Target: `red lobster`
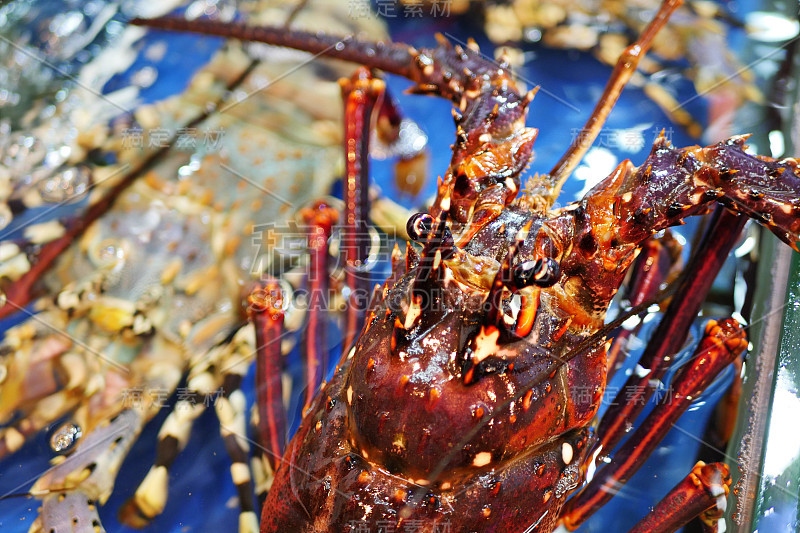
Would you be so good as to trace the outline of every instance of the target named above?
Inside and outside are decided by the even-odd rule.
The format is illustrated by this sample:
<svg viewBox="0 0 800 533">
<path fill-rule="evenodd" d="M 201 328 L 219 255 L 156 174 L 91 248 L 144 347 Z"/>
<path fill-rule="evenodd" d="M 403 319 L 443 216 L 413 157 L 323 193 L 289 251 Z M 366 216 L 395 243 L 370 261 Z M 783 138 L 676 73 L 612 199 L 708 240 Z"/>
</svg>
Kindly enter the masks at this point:
<svg viewBox="0 0 800 533">
<path fill-rule="evenodd" d="M 636 43 L 625 50 L 584 132 L 550 173 L 532 177 L 523 190 L 519 176 L 530 161 L 537 130 L 525 126 L 526 110 L 536 91 L 520 93 L 507 64 L 485 59 L 474 45 L 453 47 L 442 38 L 437 48 L 417 50 L 401 44 L 368 42 L 319 34 L 172 19 L 134 21 L 143 24 L 265 42 L 355 62 L 411 79 L 416 93 L 440 95 L 453 101 L 457 136 L 451 161 L 429 214 L 417 214 L 407 223 L 410 236 L 424 246 L 418 255 L 409 244 L 405 256 L 394 256 L 392 277 L 374 290 L 367 310 L 351 299 L 347 315 L 344 352 L 332 380 L 309 399 L 300 429 L 284 451 L 285 419 L 276 411 L 278 354 L 269 343 L 281 333 L 283 295 L 272 284 L 251 299 L 264 386 L 260 391 L 260 434 L 277 473 L 262 510 L 261 531 L 400 531 L 412 521 L 424 530 L 551 532 L 560 522 L 573 529 L 610 498 L 615 485 L 628 479 L 694 397 L 748 346 L 743 330 L 734 320 L 710 321 L 692 360 L 674 378 L 671 402 L 662 401 L 582 491 L 568 500 L 597 456 L 615 447 L 645 403 L 619 401 L 595 428 L 591 427 L 605 389 L 612 324 L 603 326 L 607 308 L 644 246 L 650 260 L 655 233 L 720 206 L 688 271 L 639 365 L 618 396 L 642 389 L 646 398 L 681 344 L 705 294 L 748 216 L 760 222 L 796 250 L 800 231 L 800 177 L 795 159 L 778 160 L 747 154 L 744 135 L 707 147 L 675 148 L 662 136 L 639 168 L 626 161 L 580 201 L 557 210 L 551 208 L 565 179 L 591 144 L 637 64 L 680 0 L 667 0 Z M 371 113 L 381 98 L 382 83 L 363 70 L 344 84 L 347 162 L 343 248 L 347 261 L 347 283 L 354 296 L 365 286 L 357 268 L 365 256 L 359 230 L 366 222 L 367 139 Z M 715 531 L 731 484 L 726 465 L 699 465 L 633 531 L 670 532 L 700 513 L 709 531 Z M 643 267 L 631 314 L 638 313 L 653 301 L 656 270 Z M 309 221 L 326 237 L 334 217 L 322 203 L 309 211 Z M 310 361 L 320 361 L 323 328 L 312 327 L 305 346 Z M 313 280 L 324 282 L 325 254 L 312 254 Z M 312 251 L 325 244 L 315 236 Z"/>
</svg>

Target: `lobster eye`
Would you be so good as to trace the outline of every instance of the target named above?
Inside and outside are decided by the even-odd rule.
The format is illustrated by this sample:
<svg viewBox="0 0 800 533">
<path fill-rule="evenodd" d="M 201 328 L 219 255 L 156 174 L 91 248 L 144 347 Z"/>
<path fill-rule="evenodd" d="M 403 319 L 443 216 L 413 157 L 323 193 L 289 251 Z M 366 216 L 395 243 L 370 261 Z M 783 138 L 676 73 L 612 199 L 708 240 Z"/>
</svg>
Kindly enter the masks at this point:
<svg viewBox="0 0 800 533">
<path fill-rule="evenodd" d="M 553 285 L 560 279 L 560 265 L 552 258 L 534 260 L 526 261 L 515 266 L 512 273 L 514 285 L 519 288 L 535 285 L 545 288 Z"/>
<path fill-rule="evenodd" d="M 410 238 L 415 242 L 424 241 L 433 230 L 433 220 L 432 216 L 426 213 L 417 213 L 410 218 L 407 223 L 407 232 Z"/>
</svg>

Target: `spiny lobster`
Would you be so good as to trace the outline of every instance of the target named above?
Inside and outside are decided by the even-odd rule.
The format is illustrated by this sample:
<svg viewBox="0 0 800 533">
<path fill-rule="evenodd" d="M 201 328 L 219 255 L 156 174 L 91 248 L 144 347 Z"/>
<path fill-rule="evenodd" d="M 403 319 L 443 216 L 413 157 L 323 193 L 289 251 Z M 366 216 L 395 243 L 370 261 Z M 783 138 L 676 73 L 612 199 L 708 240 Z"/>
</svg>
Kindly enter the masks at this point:
<svg viewBox="0 0 800 533">
<path fill-rule="evenodd" d="M 424 246 L 420 255 L 411 247 L 395 257 L 391 278 L 375 290 L 368 310 L 350 303 L 345 348 L 334 376 L 308 404 L 300 429 L 283 451 L 281 417 L 267 397 L 273 394 L 277 353 L 269 345 L 280 332 L 284 296 L 272 283 L 250 299 L 266 385 L 260 417 L 261 436 L 269 453 L 283 456 L 262 511 L 261 531 L 359 531 L 421 523 L 425 532 L 456 523 L 456 530 L 550 532 L 560 523 L 575 528 L 610 497 L 616 483 L 627 480 L 690 401 L 748 345 L 742 329 L 734 320 L 710 321 L 692 360 L 674 379 L 672 402 L 662 402 L 580 493 L 568 500 L 596 458 L 614 448 L 641 409 L 641 402 L 618 402 L 594 429 L 590 427 L 606 385 L 609 325 L 603 326 L 605 314 L 629 267 L 661 230 L 721 205 L 693 263 L 694 275 L 682 281 L 651 344 L 621 394 L 641 385 L 647 398 L 673 352 L 679 347 L 704 295 L 747 217 L 757 220 L 796 250 L 800 231 L 800 180 L 795 159 L 778 160 L 747 154 L 744 135 L 707 147 L 675 148 L 662 136 L 641 167 L 626 161 L 578 202 L 551 210 L 561 186 L 593 140 L 641 57 L 680 0 L 667 0 L 636 43 L 625 50 L 585 131 L 551 172 L 531 178 L 523 191 L 520 176 L 529 162 L 537 130 L 525 126 L 526 109 L 536 92 L 520 93 L 507 64 L 486 60 L 473 44 L 453 47 L 443 39 L 438 48 L 418 50 L 407 46 L 264 28 L 162 19 L 135 22 L 155 26 L 266 42 L 351 61 L 410 78 L 417 93 L 440 95 L 453 101 L 457 135 L 452 159 L 429 214 L 418 214 L 408 222 L 409 235 Z M 383 86 L 363 69 L 343 86 L 347 117 L 346 232 L 343 241 L 351 292 L 365 284 L 357 273 L 364 249 L 357 230 L 364 224 L 364 187 L 369 119 Z M 672 531 L 698 514 L 715 531 L 731 484 L 725 464 L 700 465 L 633 529 L 638 532 Z M 323 204 L 310 215 L 324 235 L 331 221 Z M 652 299 L 652 284 L 642 285 L 634 314 Z M 319 347 L 318 327 L 307 341 L 309 354 Z"/>
</svg>

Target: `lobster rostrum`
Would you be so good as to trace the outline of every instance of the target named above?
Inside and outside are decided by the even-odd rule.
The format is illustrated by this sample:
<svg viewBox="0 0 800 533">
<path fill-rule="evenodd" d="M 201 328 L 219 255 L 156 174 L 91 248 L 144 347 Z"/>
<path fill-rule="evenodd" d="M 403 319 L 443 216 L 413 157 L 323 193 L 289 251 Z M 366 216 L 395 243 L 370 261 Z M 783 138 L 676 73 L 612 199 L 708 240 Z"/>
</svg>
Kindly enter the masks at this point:
<svg viewBox="0 0 800 533">
<path fill-rule="evenodd" d="M 552 531 L 559 522 L 574 528 L 609 497 L 614 484 L 628 478 L 690 401 L 748 346 L 743 330 L 734 320 L 709 321 L 693 359 L 676 376 L 671 404 L 662 402 L 582 492 L 567 502 L 597 456 L 615 447 L 626 431 L 619 429 L 638 415 L 637 405 L 625 404 L 607 415 L 596 430 L 591 427 L 606 385 L 609 325 L 603 326 L 607 308 L 644 245 L 662 230 L 721 205 L 705 238 L 699 275 L 680 284 L 659 335 L 627 386 L 663 376 L 664 360 L 686 338 L 669 332 L 686 328 L 747 216 L 760 222 L 796 250 L 800 232 L 800 177 L 795 159 L 778 160 L 747 154 L 744 135 L 707 147 L 675 148 L 662 136 L 639 168 L 626 161 L 576 203 L 552 210 L 560 188 L 593 139 L 651 41 L 680 1 L 667 0 L 641 37 L 621 57 L 586 130 L 550 173 L 532 177 L 522 188 L 521 174 L 530 161 L 537 130 L 525 126 L 526 112 L 535 92 L 520 92 L 507 64 L 486 60 L 474 44 L 453 47 L 442 38 L 438 48 L 417 50 L 404 45 L 273 29 L 168 19 L 134 21 L 142 24 L 262 41 L 356 62 L 411 79 L 414 92 L 444 96 L 453 102 L 457 136 L 451 161 L 429 213 L 416 215 L 408 222 L 408 235 L 423 246 L 420 254 L 409 244 L 405 256 L 395 254 L 391 278 L 375 289 L 357 339 L 345 347 L 333 378 L 309 402 L 300 428 L 286 449 L 274 437 L 282 431 L 278 414 L 262 405 L 261 437 L 270 453 L 283 455 L 260 518 L 262 531 L 353 531 L 390 525 L 398 530 L 413 520 L 428 532 L 450 523 L 459 531 Z M 359 262 L 359 197 L 366 178 L 366 127 L 383 85 L 362 69 L 343 85 L 346 114 L 347 176 L 344 251 L 352 273 Z M 726 465 L 700 465 L 634 531 L 671 531 L 699 513 L 715 531 L 730 483 Z M 280 332 L 282 293 L 272 284 L 252 306 L 260 348 Z M 348 314 L 347 332 L 359 329 L 359 311 Z M 258 356 L 275 361 L 266 347 Z"/>
</svg>

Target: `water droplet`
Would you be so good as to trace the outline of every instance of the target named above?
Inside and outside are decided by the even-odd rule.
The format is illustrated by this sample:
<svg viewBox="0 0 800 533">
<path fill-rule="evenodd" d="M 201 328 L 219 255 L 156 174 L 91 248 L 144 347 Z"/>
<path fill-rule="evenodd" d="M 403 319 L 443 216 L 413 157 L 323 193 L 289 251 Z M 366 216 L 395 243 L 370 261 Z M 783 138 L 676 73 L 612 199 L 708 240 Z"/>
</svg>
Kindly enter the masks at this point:
<svg viewBox="0 0 800 533">
<path fill-rule="evenodd" d="M 107 261 L 111 262 L 118 258 L 121 258 L 123 253 L 121 248 L 117 247 L 115 243 L 111 240 L 107 240 L 102 242 L 98 254 L 101 260 Z"/>
<path fill-rule="evenodd" d="M 58 428 L 52 435 L 50 441 L 51 449 L 56 452 L 62 452 L 67 450 L 72 447 L 77 440 L 82 436 L 82 431 L 80 427 L 70 422 L 67 422 Z"/>
<path fill-rule="evenodd" d="M 10 171 L 12 175 L 22 175 L 30 172 L 33 167 L 41 162 L 46 154 L 45 146 L 39 139 L 20 133 L 14 136 L 5 148 L 2 158 L 2 164 Z"/>
<path fill-rule="evenodd" d="M 118 240 L 110 239 L 105 239 L 98 243 L 90 249 L 89 255 L 95 264 L 102 267 L 112 267 L 117 264 L 125 258 L 125 250 Z"/>
<path fill-rule="evenodd" d="M 38 186 L 40 194 L 46 202 L 55 203 L 78 200 L 87 192 L 90 181 L 90 173 L 87 167 L 79 166 L 80 167 L 69 168 L 61 172 L 55 174 L 48 179 L 42 181 Z"/>
</svg>

